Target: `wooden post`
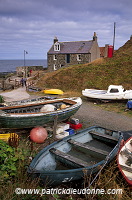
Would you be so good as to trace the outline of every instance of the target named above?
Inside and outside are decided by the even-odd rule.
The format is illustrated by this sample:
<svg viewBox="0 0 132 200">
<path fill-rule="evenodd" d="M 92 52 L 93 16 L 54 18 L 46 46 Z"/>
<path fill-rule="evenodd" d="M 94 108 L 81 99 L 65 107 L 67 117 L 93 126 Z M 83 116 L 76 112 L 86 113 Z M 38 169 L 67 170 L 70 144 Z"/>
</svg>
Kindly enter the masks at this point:
<svg viewBox="0 0 132 200">
<path fill-rule="evenodd" d="M 2 82 L 2 89 L 5 90 L 5 79 L 3 77 Z"/>
<path fill-rule="evenodd" d="M 56 132 L 57 124 L 58 115 L 57 114 L 54 118 L 53 133 L 53 139 L 55 139 Z"/>
</svg>

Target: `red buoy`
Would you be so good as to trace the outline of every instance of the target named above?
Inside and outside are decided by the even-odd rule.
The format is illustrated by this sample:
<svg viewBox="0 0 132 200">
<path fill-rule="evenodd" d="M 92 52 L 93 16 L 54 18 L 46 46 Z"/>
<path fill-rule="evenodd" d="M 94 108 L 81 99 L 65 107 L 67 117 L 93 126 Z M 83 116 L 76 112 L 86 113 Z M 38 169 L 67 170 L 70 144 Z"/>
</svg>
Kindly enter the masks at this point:
<svg viewBox="0 0 132 200">
<path fill-rule="evenodd" d="M 47 137 L 48 133 L 47 135 L 47 130 L 45 128 L 41 127 L 37 127 L 33 128 L 30 132 L 30 138 L 33 142 L 38 143 L 39 143 L 39 144 L 44 142 Z"/>
</svg>

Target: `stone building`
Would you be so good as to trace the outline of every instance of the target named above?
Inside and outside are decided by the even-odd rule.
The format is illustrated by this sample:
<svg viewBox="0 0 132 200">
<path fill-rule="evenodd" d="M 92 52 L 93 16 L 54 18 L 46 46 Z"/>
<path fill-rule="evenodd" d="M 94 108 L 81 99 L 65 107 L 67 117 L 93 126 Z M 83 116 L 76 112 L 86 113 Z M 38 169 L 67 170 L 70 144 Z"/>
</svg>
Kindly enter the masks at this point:
<svg viewBox="0 0 132 200">
<path fill-rule="evenodd" d="M 91 62 L 98 58 L 100 58 L 100 49 L 98 45 L 96 33 L 94 31 L 94 35 L 92 40 L 88 41 L 82 41 L 64 42 L 59 42 L 56 36 L 54 39 L 53 44 L 49 51 L 48 50 L 47 57 L 48 71 L 52 71 L 57 70 L 62 67 L 66 67 L 70 65 L 79 64 L 83 64 Z"/>
</svg>

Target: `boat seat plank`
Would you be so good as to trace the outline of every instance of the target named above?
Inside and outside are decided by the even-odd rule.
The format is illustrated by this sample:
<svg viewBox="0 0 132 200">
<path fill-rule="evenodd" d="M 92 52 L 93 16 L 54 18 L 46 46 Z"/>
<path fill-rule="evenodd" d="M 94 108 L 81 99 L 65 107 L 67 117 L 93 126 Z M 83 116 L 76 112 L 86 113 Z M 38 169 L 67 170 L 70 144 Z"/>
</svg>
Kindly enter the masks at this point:
<svg viewBox="0 0 132 200">
<path fill-rule="evenodd" d="M 87 144 L 81 143 L 71 139 L 67 141 L 69 142 L 68 143 L 72 144 L 79 147 L 92 151 L 106 156 L 109 154 L 108 152 L 100 149 Z"/>
<path fill-rule="evenodd" d="M 88 167 L 88 163 L 82 160 L 70 155 L 59 150 L 54 148 L 53 148 L 49 151 L 59 157 L 64 158 L 62 159 L 67 160 L 78 165 L 78 167 Z"/>
<path fill-rule="evenodd" d="M 131 167 L 123 166 L 125 165 L 121 165 L 119 166 L 123 169 L 121 170 L 124 170 L 128 172 L 132 173 L 132 168 Z"/>
<path fill-rule="evenodd" d="M 99 133 L 95 131 L 89 131 L 89 133 L 97 136 L 102 137 L 103 135 L 104 138 L 112 140 L 117 142 L 118 140 L 118 139 L 113 137 L 109 135 Z"/>
</svg>

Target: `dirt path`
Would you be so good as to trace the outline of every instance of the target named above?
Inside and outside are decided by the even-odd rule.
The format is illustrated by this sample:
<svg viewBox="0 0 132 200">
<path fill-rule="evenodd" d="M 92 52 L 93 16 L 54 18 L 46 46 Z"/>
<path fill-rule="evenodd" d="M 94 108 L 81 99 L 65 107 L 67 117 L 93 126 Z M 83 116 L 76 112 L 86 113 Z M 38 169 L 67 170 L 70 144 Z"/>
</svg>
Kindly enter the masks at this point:
<svg viewBox="0 0 132 200">
<path fill-rule="evenodd" d="M 17 101 L 29 98 L 30 96 L 26 91 L 26 87 L 21 87 L 17 89 L 15 89 L 13 90 L 8 92 L 4 92 L 0 93 L 0 96 L 1 94 L 4 98 L 4 100 L 9 102 L 13 101 Z"/>
<path fill-rule="evenodd" d="M 125 131 L 132 130 L 132 117 L 128 117 L 122 114 L 116 113 L 112 111 L 108 111 L 104 110 L 101 108 L 94 105 L 93 104 L 92 102 L 88 102 L 87 100 L 83 100 L 83 103 L 81 107 L 78 111 L 78 112 L 73 116 L 77 118 L 83 123 L 84 127 L 88 127 L 90 126 L 97 125 L 110 129 L 121 131 Z"/>
</svg>

